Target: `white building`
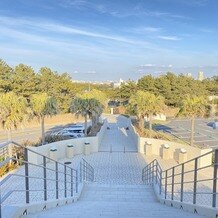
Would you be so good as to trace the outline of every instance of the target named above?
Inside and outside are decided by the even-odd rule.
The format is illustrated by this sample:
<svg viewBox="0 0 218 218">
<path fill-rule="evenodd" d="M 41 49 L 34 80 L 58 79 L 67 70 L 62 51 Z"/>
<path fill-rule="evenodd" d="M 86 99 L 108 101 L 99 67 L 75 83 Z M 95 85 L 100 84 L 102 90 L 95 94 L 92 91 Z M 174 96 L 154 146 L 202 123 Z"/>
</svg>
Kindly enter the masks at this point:
<svg viewBox="0 0 218 218">
<path fill-rule="evenodd" d="M 124 83 L 125 83 L 123 79 L 122 81 L 121 77 L 120 80 L 118 82 L 114 82 L 113 85 L 114 88 L 119 88 L 123 82 Z"/>
<path fill-rule="evenodd" d="M 198 79 L 199 81 L 203 81 L 204 79 L 204 74 L 201 70 L 198 74 Z"/>
</svg>

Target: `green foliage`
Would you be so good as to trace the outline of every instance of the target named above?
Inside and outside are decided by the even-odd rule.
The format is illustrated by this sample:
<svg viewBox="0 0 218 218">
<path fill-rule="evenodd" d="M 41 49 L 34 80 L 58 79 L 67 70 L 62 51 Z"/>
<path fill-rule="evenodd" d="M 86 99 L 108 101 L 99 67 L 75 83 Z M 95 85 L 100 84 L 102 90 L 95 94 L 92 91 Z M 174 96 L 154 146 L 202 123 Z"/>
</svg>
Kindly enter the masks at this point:
<svg viewBox="0 0 218 218">
<path fill-rule="evenodd" d="M 12 91 L 12 84 L 11 82 L 13 74 L 14 73 L 12 68 L 6 64 L 3 60 L 0 59 L 0 92 L 7 92 Z"/>
<path fill-rule="evenodd" d="M 30 95 L 39 91 L 39 84 L 40 82 L 38 76 L 37 76 L 32 68 L 23 64 L 21 64 L 17 66 L 16 65 L 15 70 L 12 79 L 12 88 L 14 92 L 18 95 L 25 97 L 25 98 L 29 99 Z"/>
<path fill-rule="evenodd" d="M 185 96 L 187 97 L 183 100 L 181 109 L 179 113 L 179 116 L 192 117 L 201 117 L 206 115 L 207 111 L 207 102 L 204 97 L 192 96 Z"/>
<path fill-rule="evenodd" d="M 27 106 L 27 102 L 25 98 L 21 97 L 19 97 L 14 93 L 12 92 L 8 92 L 10 93 L 0 94 L 0 123 L 4 129 L 8 130 L 9 131 L 13 129 L 17 129 L 19 125 L 23 124 L 23 123 L 29 119 L 30 111 Z"/>
<path fill-rule="evenodd" d="M 95 126 L 98 122 L 98 120 L 103 111 L 103 106 L 97 99 L 91 98 L 84 98 L 78 97 L 74 99 L 73 100 L 71 104 L 71 109 L 70 107 L 71 112 L 78 116 L 80 115 L 84 117 L 85 119 L 85 132 L 87 136 L 87 119 L 89 116 L 92 120 L 92 126 Z"/>
<path fill-rule="evenodd" d="M 150 75 L 145 75 L 147 76 L 143 76 L 140 80 L 139 78 L 138 83 L 137 85 L 140 90 L 147 91 L 152 93 L 156 93 L 157 91 L 156 83 L 156 79 Z"/>
<path fill-rule="evenodd" d="M 184 99 L 186 95 L 186 94 L 200 96 L 205 96 L 205 97 L 209 95 L 208 87 L 211 87 L 211 83 L 206 86 L 204 82 L 199 81 L 183 75 L 176 75 L 172 73 L 168 73 L 162 76 L 155 78 L 150 75 L 149 76 L 145 76 L 138 81 L 138 88 L 141 90 L 145 91 L 149 91 L 157 95 L 162 95 L 165 99 L 165 103 L 169 106 L 180 107 L 181 103 Z"/>
<path fill-rule="evenodd" d="M 50 97 L 47 93 L 38 93 L 40 94 L 35 94 L 31 96 L 30 100 L 30 104 L 34 114 L 39 119 L 41 123 L 42 139 L 42 144 L 44 144 L 45 140 L 45 135 L 44 118 L 47 116 L 52 116 L 57 114 L 58 112 L 58 110 L 56 100 L 54 97 Z"/>
<path fill-rule="evenodd" d="M 136 92 L 138 88 L 137 89 L 137 84 L 133 81 L 129 81 L 128 83 L 122 84 L 120 88 L 117 89 L 117 93 L 115 94 L 115 98 L 117 98 L 121 100 L 128 100 L 132 94 L 133 93 L 135 93 Z"/>
<path fill-rule="evenodd" d="M 76 95 L 76 97 L 84 99 L 95 99 L 99 101 L 103 106 L 104 104 L 104 107 L 107 107 L 107 101 L 108 101 L 107 97 L 105 93 L 96 89 L 92 89 L 91 91 L 86 91 Z"/>
<path fill-rule="evenodd" d="M 216 76 L 212 77 L 213 78 L 203 80 L 203 83 L 208 91 L 210 95 L 218 95 L 218 76 Z"/>
<path fill-rule="evenodd" d="M 62 74 L 60 75 L 54 72 L 51 69 L 44 67 L 40 69 L 39 74 L 40 84 L 39 86 L 40 92 L 44 92 L 48 94 L 49 96 L 53 96 L 57 101 L 57 103 L 59 106 L 60 111 L 64 113 L 68 112 L 70 103 L 72 98 L 75 96 L 75 89 L 70 77 L 67 73 Z"/>
<path fill-rule="evenodd" d="M 151 119 L 152 115 L 158 113 L 162 111 L 164 107 L 164 99 L 160 96 L 156 96 L 152 93 L 148 92 L 144 92 L 139 90 L 130 97 L 129 103 L 131 110 L 133 114 L 137 115 L 140 121 L 140 128 L 144 129 L 144 117 L 147 116 L 150 118 L 150 125 L 151 123 Z M 150 127 L 151 129 L 151 124 Z"/>
<path fill-rule="evenodd" d="M 45 142 L 47 143 L 51 143 L 64 140 L 70 139 L 70 137 L 68 136 L 54 135 L 46 135 L 45 138 Z M 40 145 L 43 143 L 41 139 L 40 142 L 37 144 Z"/>
<path fill-rule="evenodd" d="M 53 97 L 48 96 L 48 94 L 46 93 L 42 93 L 38 94 L 35 94 L 30 97 L 30 103 L 35 116 L 39 117 L 48 116 L 52 116 L 57 114 L 58 112 L 57 104 L 55 98 Z"/>
</svg>

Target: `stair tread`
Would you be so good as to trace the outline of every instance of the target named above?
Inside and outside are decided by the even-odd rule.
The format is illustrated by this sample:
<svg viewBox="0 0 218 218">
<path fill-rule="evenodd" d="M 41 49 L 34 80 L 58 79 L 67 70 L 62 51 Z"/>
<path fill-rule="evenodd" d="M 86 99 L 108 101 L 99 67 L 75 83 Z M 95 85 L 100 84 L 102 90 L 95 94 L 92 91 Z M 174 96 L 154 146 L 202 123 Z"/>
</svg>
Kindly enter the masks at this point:
<svg viewBox="0 0 218 218">
<path fill-rule="evenodd" d="M 128 218 L 144 218 L 157 217 L 168 218 L 172 217 L 181 218 L 188 218 L 201 217 L 197 215 L 189 213 L 185 211 L 170 207 L 159 203 L 156 198 L 153 191 L 152 187 L 148 186 L 128 185 L 123 186 L 119 185 L 107 185 L 87 184 L 84 188 L 81 198 L 75 203 L 56 208 L 54 208 L 36 215 L 29 215 L 28 218 L 55 218 L 53 217 L 66 218 L 74 217 L 81 218 Z"/>
</svg>

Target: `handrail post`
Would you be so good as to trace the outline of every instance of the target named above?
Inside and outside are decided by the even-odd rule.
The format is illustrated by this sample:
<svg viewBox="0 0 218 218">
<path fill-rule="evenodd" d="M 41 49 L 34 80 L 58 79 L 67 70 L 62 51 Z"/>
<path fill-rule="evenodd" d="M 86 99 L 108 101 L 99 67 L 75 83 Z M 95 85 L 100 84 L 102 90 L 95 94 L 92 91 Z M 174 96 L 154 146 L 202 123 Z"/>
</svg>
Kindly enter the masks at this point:
<svg viewBox="0 0 218 218">
<path fill-rule="evenodd" d="M 152 175 L 152 186 L 154 183 L 154 161 L 152 164 L 152 169 L 151 167 L 152 171 L 151 169 Z"/>
<path fill-rule="evenodd" d="M 194 181 L 193 186 L 194 184 L 193 191 L 193 204 L 196 204 L 196 198 L 197 184 L 197 172 L 198 162 L 198 158 L 195 159 L 194 170 Z"/>
<path fill-rule="evenodd" d="M 155 183 L 157 184 L 158 178 L 158 166 L 156 161 L 156 167 L 155 165 L 156 171 L 155 179 L 156 177 L 156 179 Z"/>
<path fill-rule="evenodd" d="M 175 180 L 174 176 L 175 172 L 175 167 L 173 167 L 172 170 L 172 185 L 171 189 L 172 187 L 171 192 L 171 200 L 174 200 L 174 178 Z"/>
<path fill-rule="evenodd" d="M 47 157 L 43 156 L 43 170 L 44 184 L 44 201 L 47 201 L 47 179 L 46 164 L 46 158 Z"/>
<path fill-rule="evenodd" d="M 181 188 L 180 197 L 180 201 L 183 202 L 183 197 L 184 183 L 183 185 L 184 181 L 184 164 L 183 162 L 181 166 L 182 166 L 181 172 L 182 170 L 181 175 Z"/>
<path fill-rule="evenodd" d="M 151 166 L 149 166 L 148 171 L 148 182 L 150 186 L 151 180 Z"/>
<path fill-rule="evenodd" d="M 73 169 L 71 167 L 71 198 L 73 195 Z"/>
<path fill-rule="evenodd" d="M 29 195 L 29 173 L 28 158 L 28 149 L 26 148 L 24 148 L 24 152 L 25 168 L 25 182 L 26 198 L 26 203 L 28 204 L 30 202 Z"/>
<path fill-rule="evenodd" d="M 85 175 L 86 177 L 85 172 L 85 163 L 83 159 L 83 165 L 82 163 L 83 171 L 83 181 L 85 181 Z"/>
<path fill-rule="evenodd" d="M 217 177 L 218 161 L 218 149 L 216 149 L 215 152 L 214 168 L 213 177 L 213 196 L 212 203 L 212 207 L 216 207 L 216 202 L 217 186 Z"/>
<path fill-rule="evenodd" d="M 88 178 L 87 171 L 88 171 L 87 166 L 87 162 L 85 162 L 85 173 L 86 171 L 85 176 L 85 180 L 87 181 L 88 180 L 87 176 Z"/>
<path fill-rule="evenodd" d="M 82 162 L 80 162 L 80 182 L 82 183 L 83 178 L 82 173 Z"/>
<path fill-rule="evenodd" d="M 78 174 L 78 170 L 76 170 L 76 193 L 78 193 L 78 179 L 79 181 Z"/>
<path fill-rule="evenodd" d="M 67 177 L 66 172 L 67 174 L 66 169 L 66 165 L 64 165 L 64 195 L 66 199 L 67 195 Z"/>
<path fill-rule="evenodd" d="M 92 183 L 94 180 L 94 169 L 92 168 L 91 167 L 92 171 Z"/>
<path fill-rule="evenodd" d="M 167 199 L 167 184 L 168 174 L 168 170 L 166 170 L 165 173 L 165 199 Z"/>
<path fill-rule="evenodd" d="M 161 196 L 162 192 L 162 170 L 160 168 L 160 182 L 159 186 L 160 185 L 159 193 Z"/>
<path fill-rule="evenodd" d="M 59 185 L 58 184 L 58 178 L 59 180 L 58 175 L 58 163 L 56 160 L 55 164 L 55 168 L 56 180 L 56 199 L 60 198 L 59 197 L 58 188 Z"/>
</svg>

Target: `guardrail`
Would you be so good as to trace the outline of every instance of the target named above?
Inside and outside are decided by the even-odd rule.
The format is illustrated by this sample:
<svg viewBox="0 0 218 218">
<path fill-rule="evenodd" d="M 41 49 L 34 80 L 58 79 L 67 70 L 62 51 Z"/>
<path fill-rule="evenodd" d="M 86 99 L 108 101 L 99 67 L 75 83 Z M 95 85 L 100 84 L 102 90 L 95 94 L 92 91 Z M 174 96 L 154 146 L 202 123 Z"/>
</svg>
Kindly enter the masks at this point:
<svg viewBox="0 0 218 218">
<path fill-rule="evenodd" d="M 20 204 L 27 204 L 35 202 L 47 201 L 47 200 L 64 198 L 73 197 L 78 195 L 79 183 L 83 183 L 85 181 L 94 181 L 94 170 L 91 165 L 87 163 L 84 159 L 82 159 L 78 168 L 76 169 L 73 168 L 70 162 L 61 163 L 57 161 L 23 146 L 15 142 L 11 141 L 0 145 L 0 150 L 2 149 L 9 150 L 7 146 L 12 145 L 18 148 L 22 149 L 22 154 L 19 158 L 16 154 L 10 157 L 9 158 L 9 154 L 5 155 L 4 153 L 4 159 L 0 163 L 0 168 L 12 162 L 19 163 L 22 165 L 18 173 L 13 173 L 8 175 L 3 179 L 1 180 L 0 185 L 1 192 L 0 195 L 0 218 L 2 217 L 2 207 L 19 203 Z M 42 165 L 40 165 L 33 163 L 28 158 L 28 154 L 33 153 L 38 156 L 36 157 L 42 159 Z"/>
<path fill-rule="evenodd" d="M 80 182 L 84 181 L 89 182 L 93 182 L 94 180 L 94 168 L 84 159 L 82 159 L 80 163 Z"/>
<path fill-rule="evenodd" d="M 195 205 L 205 206 L 213 208 L 218 208 L 218 181 L 218 176 L 217 172 L 218 168 L 218 149 L 216 149 L 200 156 L 183 163 L 170 168 L 163 171 L 157 159 L 148 164 L 142 171 L 142 181 L 147 185 L 153 185 L 156 192 L 160 197 L 160 198 L 173 201 L 174 200 L 181 202 L 189 203 Z M 206 164 L 202 166 L 199 166 L 200 160 L 202 158 L 210 158 L 212 154 L 213 156 L 211 164 Z"/>
</svg>

